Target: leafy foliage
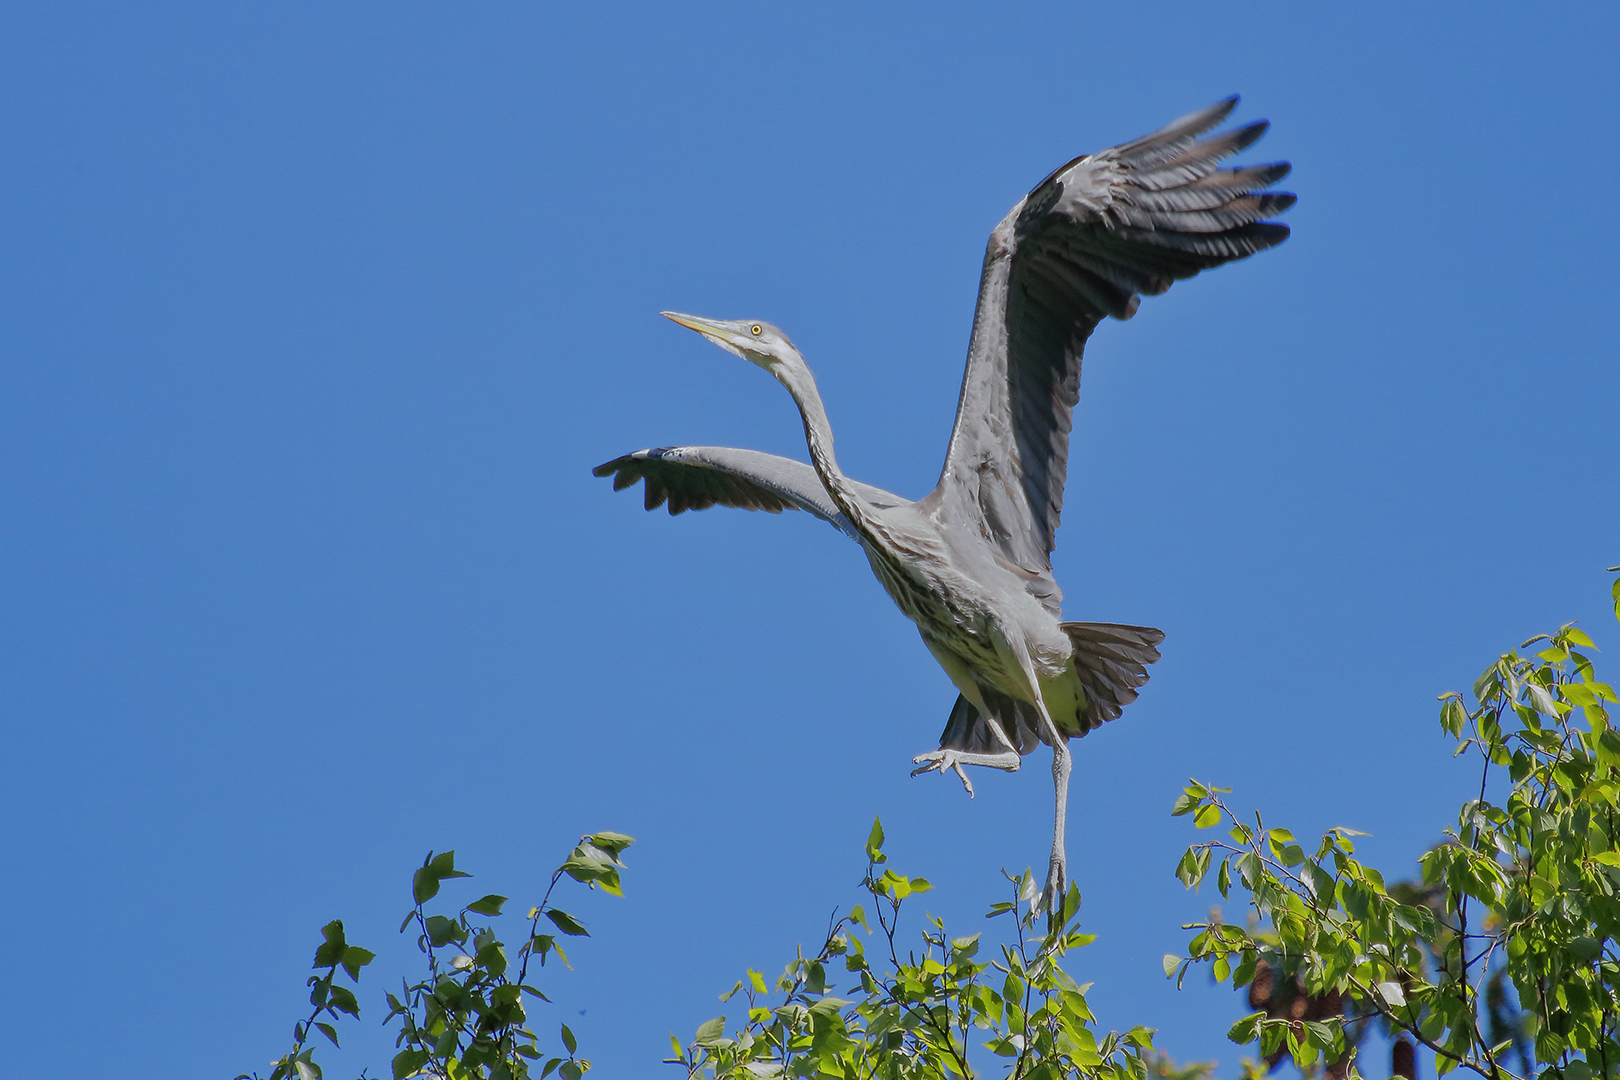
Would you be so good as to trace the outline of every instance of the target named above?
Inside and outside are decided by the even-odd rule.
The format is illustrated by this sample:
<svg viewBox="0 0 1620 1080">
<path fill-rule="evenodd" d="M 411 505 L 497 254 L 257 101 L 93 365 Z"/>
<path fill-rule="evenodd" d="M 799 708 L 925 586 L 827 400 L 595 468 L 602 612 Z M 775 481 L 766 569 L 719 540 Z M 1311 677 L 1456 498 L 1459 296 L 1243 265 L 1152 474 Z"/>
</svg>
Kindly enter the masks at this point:
<svg viewBox="0 0 1620 1080">
<path fill-rule="evenodd" d="M 1208 964 L 1216 980 L 1244 987 L 1264 971 L 1279 971 L 1315 999 L 1345 998 L 1352 1014 L 1372 1015 L 1434 1052 L 1440 1076 L 1460 1067 L 1497 1080 L 1528 1077 L 1538 1064 L 1544 1080 L 1620 1075 L 1620 733 L 1610 729 L 1608 707 L 1617 696 L 1593 671 L 1591 638 L 1571 625 L 1521 645 L 1547 644 L 1532 656 L 1505 653 L 1474 682 L 1472 709 L 1458 692 L 1441 695 L 1440 726 L 1480 768 L 1478 795 L 1464 804 L 1446 840 L 1421 858 L 1423 884 L 1389 889 L 1378 871 L 1355 859 L 1355 830 L 1332 828 L 1309 850 L 1285 829 L 1267 827 L 1258 813 L 1240 818 L 1223 799 L 1226 790 L 1193 781 L 1172 808 L 1202 830 L 1225 826 L 1224 837 L 1189 847 L 1176 872 L 1189 888 L 1211 876 L 1223 897 L 1239 885 L 1269 929 L 1262 932 L 1212 920 L 1193 925 L 1186 958 L 1166 957 L 1166 974 L 1183 979 L 1191 963 Z M 1262 1057 L 1285 1050 L 1302 1070 L 1345 1059 L 1348 1051 L 1342 1018 L 1297 1019 L 1256 1011 L 1234 1025 L 1228 1036 L 1239 1044 L 1258 1042 Z M 1492 778 L 1505 775 L 1508 796 L 1499 806 L 1488 799 Z"/>
<path fill-rule="evenodd" d="M 862 884 L 872 906 L 871 918 L 859 904 L 833 925 L 817 955 L 794 959 L 773 983 L 752 969 L 721 1000 L 744 994 L 746 1020 L 727 1036 L 725 1015 L 704 1023 L 685 1047 L 672 1035 L 673 1063 L 685 1069 L 689 1079 L 747 1077 L 911 1078 L 977 1075 L 973 1057 L 1001 1057 L 1005 1075 L 1018 1080 L 1066 1077 L 1118 1080 L 1205 1076 L 1198 1066 L 1181 1070 L 1154 1051 L 1150 1029 L 1096 1035 L 1085 991 L 1060 966 L 1067 953 L 1094 940 L 1078 930 L 1079 892 L 1071 886 L 1060 910 L 1051 913 L 1044 936 L 1035 933 L 1040 887 L 1029 872 L 1009 879 L 1008 899 L 993 905 L 987 915 L 1008 931 L 1008 939 L 987 956 L 979 933 L 953 938 L 939 918 L 930 915 L 908 949 L 899 928 L 908 901 L 932 887 L 923 878 L 903 876 L 886 867 L 881 823 L 875 821 L 866 848 L 868 863 Z M 850 979 L 850 1000 L 835 996 L 829 973 L 840 965 Z"/>
<path fill-rule="evenodd" d="M 310 1080 L 321 1076 L 320 1068 L 313 1061 L 314 1047 L 307 1043 L 313 1030 L 318 1030 L 336 1046 L 338 1042 L 337 1030 L 329 1023 L 320 1019 L 323 1015 L 335 1021 L 341 1013 L 358 1018 L 360 1006 L 352 990 L 334 983 L 340 966 L 351 981 L 357 982 L 360 970 L 375 958 L 375 954 L 365 949 L 347 944 L 342 921 L 332 921 L 322 928 L 323 943 L 316 950 L 313 967 L 326 973 L 313 975 L 308 979 L 312 1012 L 307 1019 L 294 1023 L 294 1048 L 275 1063 L 269 1080 Z M 246 1080 L 246 1076 L 238 1076 L 235 1080 Z"/>
<path fill-rule="evenodd" d="M 543 1056 L 537 1035 L 528 1025 L 525 997 L 547 1002 L 546 994 L 528 981 L 531 960 L 543 967 L 550 956 L 568 962 L 557 936 L 587 936 L 580 921 L 549 903 L 552 893 L 563 876 L 620 896 L 620 855 L 633 842 L 631 837 L 607 831 L 583 837 L 564 863 L 555 870 L 543 899 L 528 912 L 523 942 L 511 957 L 490 921 L 501 916 L 508 898 L 490 893 L 448 914 L 429 913 L 426 904 L 437 897 L 444 881 L 471 876 L 455 867 L 454 851 L 429 853 L 411 879 L 413 906 L 401 925 L 401 932 L 415 927 L 417 947 L 427 960 L 425 977 L 385 996 L 390 1009 L 383 1023 L 398 1026 L 392 1077 L 429 1076 L 455 1080 L 527 1080 Z M 346 943 L 341 921 L 323 927 L 324 942 L 317 951 L 314 966 L 326 973 L 311 977 L 313 1014 L 294 1028 L 294 1048 L 274 1063 L 269 1080 L 314 1080 L 322 1075 L 308 1038 L 317 1029 L 337 1046 L 336 1028 L 317 1018 L 345 1013 L 358 1018 L 360 1007 L 353 992 L 333 982 L 340 967 L 354 982 L 375 954 Z M 555 1071 L 565 1080 L 579 1080 L 592 1065 L 578 1054 L 577 1040 L 565 1024 L 558 1033 L 564 1050 L 545 1061 L 538 1074 L 542 1080 Z"/>
</svg>

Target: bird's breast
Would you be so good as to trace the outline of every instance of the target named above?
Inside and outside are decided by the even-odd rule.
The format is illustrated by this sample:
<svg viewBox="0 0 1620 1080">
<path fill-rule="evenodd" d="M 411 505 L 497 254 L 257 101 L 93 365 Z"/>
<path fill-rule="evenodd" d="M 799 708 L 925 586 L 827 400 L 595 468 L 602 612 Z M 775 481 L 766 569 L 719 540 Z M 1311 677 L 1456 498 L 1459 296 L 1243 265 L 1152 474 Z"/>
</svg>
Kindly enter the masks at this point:
<svg viewBox="0 0 1620 1080">
<path fill-rule="evenodd" d="M 926 559 L 903 559 L 868 546 L 866 551 L 875 575 L 902 613 L 913 621 L 932 651 L 945 650 L 959 659 L 977 679 L 1015 697 L 1024 698 L 1024 674 L 1004 644 L 1019 637 L 1042 677 L 1054 674 L 1067 662 L 1070 650 L 1068 640 L 1057 627 L 1057 620 L 1015 583 L 999 605 L 993 599 L 994 588 L 952 572 L 947 563 L 936 564 Z"/>
</svg>

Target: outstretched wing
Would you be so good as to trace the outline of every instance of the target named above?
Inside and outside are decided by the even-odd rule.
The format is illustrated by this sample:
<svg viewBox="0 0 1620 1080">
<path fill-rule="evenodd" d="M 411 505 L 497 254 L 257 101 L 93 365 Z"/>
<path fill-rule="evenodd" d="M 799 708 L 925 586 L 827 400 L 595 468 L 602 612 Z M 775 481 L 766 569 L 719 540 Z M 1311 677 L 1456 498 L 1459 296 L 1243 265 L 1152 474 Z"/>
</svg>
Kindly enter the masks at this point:
<svg viewBox="0 0 1620 1080">
<path fill-rule="evenodd" d="M 1069 436 L 1085 341 L 1103 317 L 1131 318 L 1142 295 L 1162 294 L 1173 282 L 1283 242 L 1289 228 L 1262 220 L 1293 205 L 1294 195 L 1263 190 L 1287 175 L 1288 163 L 1220 170 L 1217 163 L 1254 143 L 1267 129 L 1264 121 L 1199 140 L 1233 111 L 1235 96 L 1132 142 L 1071 161 L 1041 182 L 991 233 L 958 412 L 939 486 L 934 494 L 948 520 L 977 527 L 1008 561 L 1030 574 L 1029 589 L 1056 613 L 1061 595 L 1050 576 L 1050 558 L 1063 504 Z"/>
<path fill-rule="evenodd" d="M 828 522 L 853 539 L 860 539 L 809 464 L 757 451 L 722 447 L 667 447 L 637 451 L 600 465 L 592 471 L 598 477 L 614 476 L 614 490 L 626 488 L 641 480 L 645 481 L 645 507 L 651 511 L 667 503 L 670 515 L 719 505 L 777 513 L 785 509 L 802 509 Z M 900 505 L 907 501 L 880 489 L 858 483 L 853 485 L 875 505 Z"/>
</svg>

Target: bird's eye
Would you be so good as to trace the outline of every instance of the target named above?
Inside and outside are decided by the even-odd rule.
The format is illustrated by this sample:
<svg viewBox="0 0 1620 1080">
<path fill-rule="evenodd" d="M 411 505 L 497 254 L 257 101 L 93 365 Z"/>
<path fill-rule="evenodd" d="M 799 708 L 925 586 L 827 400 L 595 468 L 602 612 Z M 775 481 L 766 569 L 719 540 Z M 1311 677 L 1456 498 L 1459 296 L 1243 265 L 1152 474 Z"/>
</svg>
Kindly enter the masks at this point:
<svg viewBox="0 0 1620 1080">
<path fill-rule="evenodd" d="M 757 337 L 761 335 L 762 331 L 762 327 L 758 324 L 754 324 L 751 328 L 751 333 Z"/>
</svg>

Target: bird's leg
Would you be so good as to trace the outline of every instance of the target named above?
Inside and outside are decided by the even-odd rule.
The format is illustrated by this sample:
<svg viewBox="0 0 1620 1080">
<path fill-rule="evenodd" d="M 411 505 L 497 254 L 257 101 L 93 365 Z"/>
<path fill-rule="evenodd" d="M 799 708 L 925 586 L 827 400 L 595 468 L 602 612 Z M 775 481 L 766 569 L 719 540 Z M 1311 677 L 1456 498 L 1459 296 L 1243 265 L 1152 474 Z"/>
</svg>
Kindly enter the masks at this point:
<svg viewBox="0 0 1620 1080">
<path fill-rule="evenodd" d="M 1019 648 L 1015 654 L 1024 672 L 1032 700 L 1047 738 L 1053 747 L 1054 757 L 1052 770 L 1055 794 L 1054 833 L 1047 880 L 1040 899 L 1040 909 L 1048 913 L 1049 926 L 1055 930 L 1067 885 L 1065 830 L 1068 786 L 1072 760 L 1067 738 L 1058 728 L 1048 712 L 1032 662 L 1025 650 Z"/>
<path fill-rule="evenodd" d="M 1044 904 L 1049 913 L 1049 924 L 1054 930 L 1068 884 L 1066 865 L 1066 811 L 1068 788 L 1072 765 L 1072 756 L 1065 738 L 1060 737 L 1054 742 L 1052 771 L 1055 794 L 1055 810 L 1054 833 L 1047 883 L 1043 894 Z"/>
<path fill-rule="evenodd" d="M 961 781 L 970 798 L 974 796 L 974 789 L 962 766 L 973 765 L 995 768 L 1011 772 L 1019 771 L 1022 757 L 1014 750 L 993 754 L 985 754 L 941 748 L 912 758 L 919 767 L 910 774 L 916 776 L 929 771 L 954 771 Z"/>
</svg>

